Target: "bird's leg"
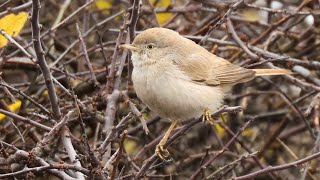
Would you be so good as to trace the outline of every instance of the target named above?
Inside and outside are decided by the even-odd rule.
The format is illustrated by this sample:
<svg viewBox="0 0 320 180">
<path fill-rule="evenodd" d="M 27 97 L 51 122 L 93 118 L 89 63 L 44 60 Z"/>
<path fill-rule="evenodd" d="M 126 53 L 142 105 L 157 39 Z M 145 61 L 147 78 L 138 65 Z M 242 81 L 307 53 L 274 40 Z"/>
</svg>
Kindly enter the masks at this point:
<svg viewBox="0 0 320 180">
<path fill-rule="evenodd" d="M 207 108 L 204 112 L 203 117 L 202 115 L 202 120 L 203 122 L 207 121 L 208 122 L 213 126 L 215 125 L 212 117 L 211 116 L 210 112 Z"/>
<path fill-rule="evenodd" d="M 167 141 L 172 131 L 176 125 L 177 123 L 177 121 L 173 121 L 170 126 L 169 128 L 159 143 L 156 147 L 155 152 L 161 160 L 166 161 L 167 161 L 167 159 L 170 155 L 169 151 L 163 147 Z"/>
</svg>

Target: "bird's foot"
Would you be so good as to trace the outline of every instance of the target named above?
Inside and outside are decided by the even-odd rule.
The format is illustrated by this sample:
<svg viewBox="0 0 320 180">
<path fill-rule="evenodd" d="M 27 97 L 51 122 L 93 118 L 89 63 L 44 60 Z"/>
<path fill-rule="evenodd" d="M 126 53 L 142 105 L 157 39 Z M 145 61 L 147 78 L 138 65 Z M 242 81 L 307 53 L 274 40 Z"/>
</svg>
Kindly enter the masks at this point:
<svg viewBox="0 0 320 180">
<path fill-rule="evenodd" d="M 203 122 L 208 122 L 213 126 L 215 126 L 215 124 L 211 115 L 208 109 L 206 109 L 203 114 L 202 119 Z"/>
<path fill-rule="evenodd" d="M 159 158 L 163 161 L 168 162 L 173 160 L 171 159 L 169 151 L 166 149 L 164 149 L 163 145 L 159 144 L 156 146 L 155 152 Z"/>
</svg>

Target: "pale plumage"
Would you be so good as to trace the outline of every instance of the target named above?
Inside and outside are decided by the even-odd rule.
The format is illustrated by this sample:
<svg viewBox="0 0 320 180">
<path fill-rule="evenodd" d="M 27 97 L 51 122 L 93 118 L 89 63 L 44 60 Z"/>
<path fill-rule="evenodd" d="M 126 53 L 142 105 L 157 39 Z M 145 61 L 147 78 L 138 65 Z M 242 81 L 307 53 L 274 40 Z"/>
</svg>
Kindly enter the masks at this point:
<svg viewBox="0 0 320 180">
<path fill-rule="evenodd" d="M 221 89 L 219 86 L 211 87 L 213 86 L 208 86 L 194 82 L 175 65 L 162 62 L 158 62 L 151 65 L 145 65 L 135 66 L 133 70 L 132 78 L 135 90 L 138 96 L 142 101 L 145 104 L 153 111 L 157 113 L 162 117 L 168 118 L 174 120 L 185 120 L 194 117 L 200 117 L 205 109 L 209 109 L 214 110 L 221 105 L 223 98 L 223 94 Z M 140 62 L 139 58 L 132 61 L 135 64 Z"/>
<path fill-rule="evenodd" d="M 139 51 L 133 51 L 132 60 L 134 66 L 132 78 L 137 95 L 150 109 L 158 113 L 160 116 L 176 120 L 183 120 L 195 117 L 200 117 L 206 109 L 213 111 L 219 107 L 223 101 L 223 89 L 229 89 L 222 86 L 229 86 L 252 79 L 254 76 L 254 71 L 250 70 L 234 65 L 223 59 L 213 55 L 203 48 L 197 45 L 192 41 L 181 36 L 177 32 L 163 28 L 152 28 L 143 32 L 136 37 L 132 45 L 140 49 Z M 154 45 L 153 49 L 146 48 L 150 44 Z M 195 47 L 190 51 L 188 47 Z"/>
</svg>

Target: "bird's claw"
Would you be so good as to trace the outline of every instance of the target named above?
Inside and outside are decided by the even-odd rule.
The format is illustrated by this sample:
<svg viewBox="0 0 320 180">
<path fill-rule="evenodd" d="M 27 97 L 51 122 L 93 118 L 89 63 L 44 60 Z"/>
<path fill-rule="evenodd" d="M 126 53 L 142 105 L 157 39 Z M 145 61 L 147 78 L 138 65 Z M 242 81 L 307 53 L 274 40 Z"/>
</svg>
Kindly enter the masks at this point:
<svg viewBox="0 0 320 180">
<path fill-rule="evenodd" d="M 168 150 L 166 149 L 164 149 L 163 145 L 159 144 L 156 146 L 155 152 L 159 158 L 163 161 L 168 162 L 172 160 L 170 157 L 170 154 Z"/>
<path fill-rule="evenodd" d="M 214 126 L 215 124 L 211 115 L 209 111 L 209 110 L 206 109 L 204 112 L 203 116 L 202 117 L 202 121 L 205 122 L 207 121 L 208 122 L 212 125 Z"/>
</svg>

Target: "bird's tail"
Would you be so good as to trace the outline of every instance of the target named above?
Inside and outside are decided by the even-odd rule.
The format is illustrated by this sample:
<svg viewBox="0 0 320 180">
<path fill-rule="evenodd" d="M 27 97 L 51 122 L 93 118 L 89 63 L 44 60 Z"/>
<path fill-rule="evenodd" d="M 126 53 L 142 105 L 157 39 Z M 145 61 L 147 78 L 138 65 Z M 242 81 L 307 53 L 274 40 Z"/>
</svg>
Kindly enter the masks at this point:
<svg viewBox="0 0 320 180">
<path fill-rule="evenodd" d="M 293 74 L 295 73 L 290 70 L 286 69 L 253 69 L 251 70 L 255 71 L 255 76 L 259 76 L 274 75 L 286 75 Z"/>
</svg>

